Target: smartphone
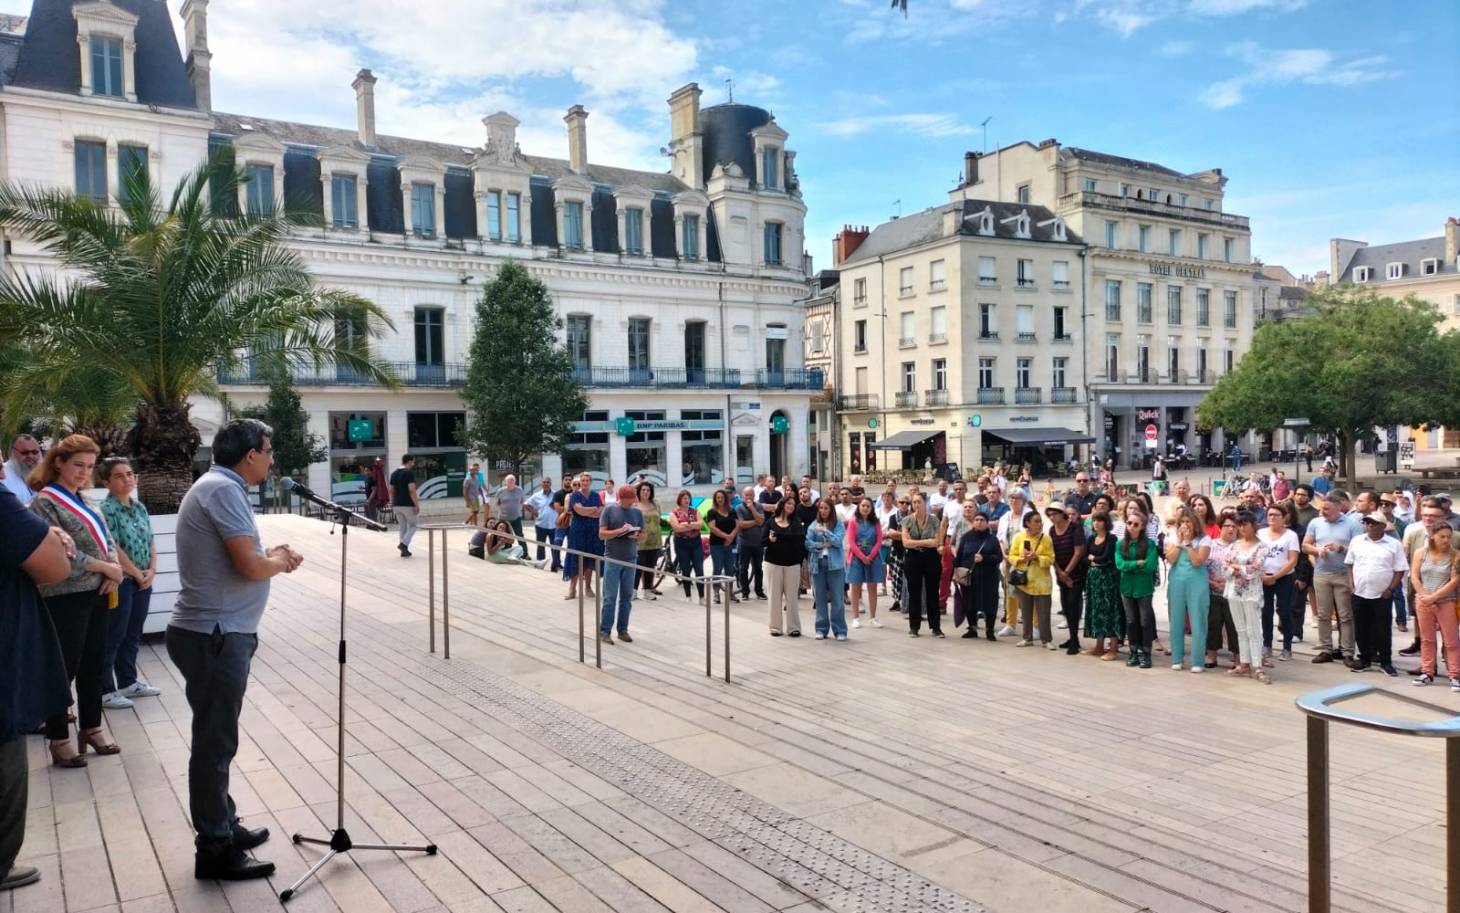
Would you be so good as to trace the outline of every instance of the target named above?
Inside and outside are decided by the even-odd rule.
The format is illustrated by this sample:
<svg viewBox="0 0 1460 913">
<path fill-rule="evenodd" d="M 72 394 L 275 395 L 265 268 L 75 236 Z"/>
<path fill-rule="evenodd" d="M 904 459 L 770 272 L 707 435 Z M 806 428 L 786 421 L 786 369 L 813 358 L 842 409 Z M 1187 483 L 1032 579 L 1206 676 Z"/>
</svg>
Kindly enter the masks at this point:
<svg viewBox="0 0 1460 913">
<path fill-rule="evenodd" d="M 1032 544 L 1026 540 L 1023 544 L 1023 550 L 1027 553 L 1032 551 Z"/>
</svg>

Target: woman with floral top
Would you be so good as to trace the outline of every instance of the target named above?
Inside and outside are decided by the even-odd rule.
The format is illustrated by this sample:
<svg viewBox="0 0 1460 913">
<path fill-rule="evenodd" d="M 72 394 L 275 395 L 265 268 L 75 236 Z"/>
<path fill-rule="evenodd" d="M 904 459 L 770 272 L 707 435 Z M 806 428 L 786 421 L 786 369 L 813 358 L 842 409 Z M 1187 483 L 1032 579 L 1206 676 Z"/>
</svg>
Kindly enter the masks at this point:
<svg viewBox="0 0 1460 913">
<path fill-rule="evenodd" d="M 1265 684 L 1270 684 L 1270 678 L 1262 667 L 1262 630 L 1261 607 L 1263 599 L 1263 565 L 1268 549 L 1257 537 L 1257 520 L 1251 512 L 1244 511 L 1237 514 L 1236 523 L 1241 537 L 1227 551 L 1225 562 L 1227 577 L 1225 592 L 1238 631 L 1239 663 L 1228 673 L 1234 675 L 1250 675 Z"/>
<path fill-rule="evenodd" d="M 136 662 L 157 574 L 157 553 L 154 534 L 146 507 L 134 497 L 136 477 L 127 458 L 113 457 L 104 461 L 98 475 L 110 494 L 101 504 L 101 512 L 114 539 L 125 576 L 118 590 L 118 607 L 110 613 L 103 658 L 103 708 L 108 709 L 125 709 L 133 706 L 132 698 L 161 695 L 161 690 L 138 678 Z"/>
<path fill-rule="evenodd" d="M 1228 648 L 1233 660 L 1234 668 L 1237 663 L 1240 650 L 1237 631 L 1225 592 L 1227 578 L 1226 557 L 1239 536 L 1235 514 L 1223 512 L 1216 527 L 1217 537 L 1210 540 L 1210 551 L 1206 566 L 1210 598 L 1208 629 L 1205 662 L 1206 668 L 1216 668 L 1218 652 L 1222 643 L 1222 634 L 1226 632 Z"/>
</svg>

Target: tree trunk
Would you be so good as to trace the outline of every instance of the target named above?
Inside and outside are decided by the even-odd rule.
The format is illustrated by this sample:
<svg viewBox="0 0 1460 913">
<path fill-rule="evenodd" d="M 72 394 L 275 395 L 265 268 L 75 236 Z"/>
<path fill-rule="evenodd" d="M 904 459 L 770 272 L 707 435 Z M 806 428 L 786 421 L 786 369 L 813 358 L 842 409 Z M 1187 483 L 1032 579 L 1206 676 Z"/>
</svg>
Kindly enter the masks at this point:
<svg viewBox="0 0 1460 913">
<path fill-rule="evenodd" d="M 1351 486 L 1354 482 L 1353 470 L 1355 458 L 1353 453 L 1354 437 L 1351 433 L 1344 431 L 1337 431 L 1338 464 L 1338 477 Z"/>
<path fill-rule="evenodd" d="M 136 424 L 132 431 L 130 448 L 136 461 L 139 497 L 153 514 L 175 514 L 193 481 L 192 461 L 201 443 L 200 435 L 190 422 L 190 406 L 184 399 L 170 402 L 140 404 L 136 416 Z"/>
</svg>

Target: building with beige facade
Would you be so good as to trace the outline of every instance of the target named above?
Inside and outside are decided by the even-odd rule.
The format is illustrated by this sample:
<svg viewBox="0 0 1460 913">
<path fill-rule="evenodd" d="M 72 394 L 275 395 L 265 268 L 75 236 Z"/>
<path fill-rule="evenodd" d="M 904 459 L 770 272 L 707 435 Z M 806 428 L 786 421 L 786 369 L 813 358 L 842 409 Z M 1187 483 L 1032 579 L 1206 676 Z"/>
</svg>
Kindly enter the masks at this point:
<svg viewBox="0 0 1460 913">
<path fill-rule="evenodd" d="M 829 479 L 840 466 L 840 437 L 834 393 L 836 348 L 836 318 L 840 300 L 839 273 L 835 270 L 824 270 L 808 280 L 808 291 L 803 318 L 803 363 L 807 372 L 824 378 L 824 388 L 812 393 L 808 420 L 810 473 L 816 479 Z"/>
<path fill-rule="evenodd" d="M 1121 468 L 1144 464 L 1151 454 L 1184 446 L 1192 452 L 1223 448 L 1227 442 L 1221 429 L 1206 434 L 1195 426 L 1195 408 L 1219 377 L 1229 372 L 1250 346 L 1260 285 L 1252 264 L 1248 218 L 1223 211 L 1226 177 L 1219 168 L 1187 173 L 1154 163 L 1067 146 L 1052 139 L 1038 143 L 1020 142 L 985 155 L 966 154 L 963 182 L 949 194 L 952 200 L 986 199 L 1047 208 L 1089 245 L 1084 272 L 1071 278 L 1086 283 L 1090 304 L 1082 326 L 1082 351 L 1089 364 L 1089 422 L 1100 453 L 1115 456 Z M 1156 426 L 1156 447 L 1146 447 L 1146 427 Z"/>
<path fill-rule="evenodd" d="M 840 286 L 834 370 L 844 473 L 951 466 L 966 472 L 997 459 L 1026 459 L 1040 466 L 1069 458 L 1077 446 L 1088 443 L 1084 359 L 1078 340 L 1083 301 L 1083 241 L 1058 214 L 1033 203 L 1000 203 L 970 197 L 883 223 L 869 232 L 845 229 L 835 244 Z"/>
</svg>

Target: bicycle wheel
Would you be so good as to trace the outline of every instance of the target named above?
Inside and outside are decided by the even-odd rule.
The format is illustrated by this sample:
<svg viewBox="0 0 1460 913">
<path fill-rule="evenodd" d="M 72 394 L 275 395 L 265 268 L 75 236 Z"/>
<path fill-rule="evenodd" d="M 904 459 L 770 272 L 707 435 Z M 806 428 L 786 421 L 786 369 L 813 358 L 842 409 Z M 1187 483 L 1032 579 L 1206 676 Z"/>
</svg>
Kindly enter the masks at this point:
<svg viewBox="0 0 1460 913">
<path fill-rule="evenodd" d="M 662 581 L 666 575 L 672 574 L 674 570 L 673 563 L 670 553 L 670 549 L 667 546 L 660 551 L 662 552 L 656 565 L 653 572 L 653 589 L 658 590 Z"/>
</svg>

